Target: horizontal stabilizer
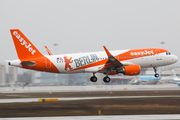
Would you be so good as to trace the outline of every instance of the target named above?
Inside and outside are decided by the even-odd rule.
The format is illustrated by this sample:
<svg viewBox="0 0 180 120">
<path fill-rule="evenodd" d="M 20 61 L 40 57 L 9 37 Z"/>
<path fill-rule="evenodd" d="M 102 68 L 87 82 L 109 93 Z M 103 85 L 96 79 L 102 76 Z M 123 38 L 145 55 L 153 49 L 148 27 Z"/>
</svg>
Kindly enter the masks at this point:
<svg viewBox="0 0 180 120">
<path fill-rule="evenodd" d="M 23 65 L 32 66 L 36 65 L 36 62 L 32 61 L 22 61 L 21 64 Z"/>
</svg>

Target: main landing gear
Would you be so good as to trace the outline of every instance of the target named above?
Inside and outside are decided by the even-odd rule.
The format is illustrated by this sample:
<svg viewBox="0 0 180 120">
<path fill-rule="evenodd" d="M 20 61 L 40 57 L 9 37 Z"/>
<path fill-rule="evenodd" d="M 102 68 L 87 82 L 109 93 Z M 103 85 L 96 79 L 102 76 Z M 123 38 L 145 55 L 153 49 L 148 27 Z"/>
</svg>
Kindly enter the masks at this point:
<svg viewBox="0 0 180 120">
<path fill-rule="evenodd" d="M 96 78 L 95 73 L 92 74 L 94 75 L 90 78 L 91 82 L 96 82 L 97 80 L 97 76 Z M 103 81 L 107 83 L 110 82 L 111 79 L 107 76 L 106 75 L 103 79 Z"/>
<path fill-rule="evenodd" d="M 159 74 L 157 72 L 157 68 L 155 67 L 153 67 L 155 74 L 154 76 L 157 77 L 159 77 Z"/>
<path fill-rule="evenodd" d="M 93 75 L 90 79 L 91 81 L 92 82 L 96 82 L 97 81 L 97 77 Z"/>
<path fill-rule="evenodd" d="M 110 82 L 111 79 L 107 76 L 103 78 L 103 81 L 107 83 Z"/>
<path fill-rule="evenodd" d="M 94 75 L 90 78 L 91 82 L 96 82 L 97 80 L 97 76 L 96 78 L 95 73 L 92 74 Z"/>
</svg>

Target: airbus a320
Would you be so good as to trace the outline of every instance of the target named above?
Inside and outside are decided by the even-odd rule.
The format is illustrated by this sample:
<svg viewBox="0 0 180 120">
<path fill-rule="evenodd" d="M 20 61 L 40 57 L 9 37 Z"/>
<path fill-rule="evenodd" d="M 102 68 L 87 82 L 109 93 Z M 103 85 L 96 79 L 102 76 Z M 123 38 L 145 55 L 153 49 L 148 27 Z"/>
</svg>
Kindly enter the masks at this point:
<svg viewBox="0 0 180 120">
<path fill-rule="evenodd" d="M 12 36 L 18 57 L 18 59 L 14 60 L 8 62 L 9 65 L 27 69 L 35 70 L 39 71 L 64 74 L 73 73 L 91 73 L 94 75 L 89 79 L 93 82 L 97 81 L 96 73 L 102 73 L 106 75 L 103 79 L 104 82 L 110 82 L 110 78 L 109 75 L 115 75 L 120 73 L 125 75 L 129 75 L 131 76 L 140 74 L 141 68 L 153 68 L 155 73 L 155 77 L 160 77 L 157 71 L 157 67 L 169 65 L 174 63 L 178 61 L 178 57 L 172 54 L 167 50 L 159 48 L 132 49 L 120 50 L 110 51 L 103 45 L 104 51 L 98 52 L 77 53 L 69 54 L 56 55 L 52 55 L 50 51 L 48 53 L 51 55 L 45 55 L 40 52 L 26 37 L 19 29 L 11 29 L 10 31 Z"/>
</svg>

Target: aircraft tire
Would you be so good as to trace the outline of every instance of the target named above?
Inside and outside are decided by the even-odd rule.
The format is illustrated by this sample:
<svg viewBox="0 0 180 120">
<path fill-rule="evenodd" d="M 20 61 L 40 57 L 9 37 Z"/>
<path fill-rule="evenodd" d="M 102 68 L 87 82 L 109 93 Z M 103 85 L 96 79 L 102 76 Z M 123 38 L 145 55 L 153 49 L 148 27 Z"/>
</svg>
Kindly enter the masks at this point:
<svg viewBox="0 0 180 120">
<path fill-rule="evenodd" d="M 90 78 L 91 82 L 97 82 L 97 77 L 95 76 L 93 76 Z"/>
<path fill-rule="evenodd" d="M 159 77 L 159 73 L 158 75 L 157 73 L 153 76 L 158 77 Z"/>
<path fill-rule="evenodd" d="M 111 79 L 107 76 L 103 78 L 103 81 L 107 83 L 110 82 Z"/>
</svg>

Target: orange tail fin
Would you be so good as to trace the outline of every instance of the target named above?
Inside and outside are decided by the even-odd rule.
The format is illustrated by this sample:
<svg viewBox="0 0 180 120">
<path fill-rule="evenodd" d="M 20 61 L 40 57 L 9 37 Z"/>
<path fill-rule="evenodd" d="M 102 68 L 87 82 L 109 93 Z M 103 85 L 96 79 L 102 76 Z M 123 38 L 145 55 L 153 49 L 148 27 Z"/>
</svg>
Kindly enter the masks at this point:
<svg viewBox="0 0 180 120">
<path fill-rule="evenodd" d="M 19 29 L 12 29 L 10 30 L 14 43 L 17 53 L 19 59 L 22 60 L 27 59 L 25 58 L 30 58 L 39 57 L 43 56 L 39 51 L 26 37 Z"/>
</svg>

